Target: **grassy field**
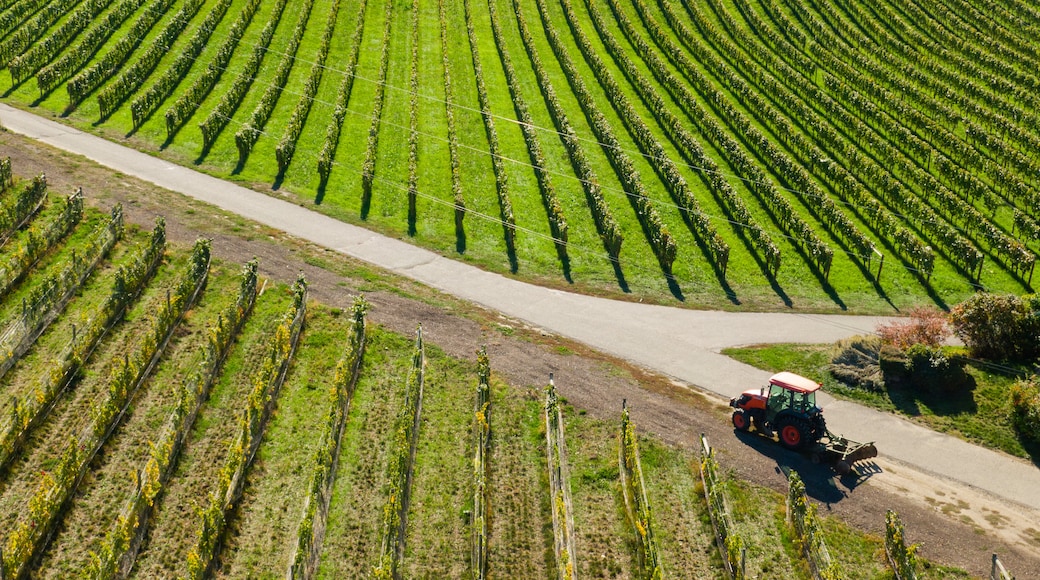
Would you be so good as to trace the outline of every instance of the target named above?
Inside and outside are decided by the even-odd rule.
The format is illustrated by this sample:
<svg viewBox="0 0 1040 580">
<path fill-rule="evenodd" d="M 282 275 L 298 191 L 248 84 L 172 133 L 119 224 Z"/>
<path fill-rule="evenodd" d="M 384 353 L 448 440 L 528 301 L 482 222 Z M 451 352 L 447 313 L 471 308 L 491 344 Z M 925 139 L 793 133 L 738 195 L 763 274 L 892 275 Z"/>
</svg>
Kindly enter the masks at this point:
<svg viewBox="0 0 1040 580">
<path fill-rule="evenodd" d="M 98 89 L 71 107 L 63 84 L 41 95 L 32 74 L 18 84 L 5 72 L 6 101 L 193 167 L 316 207 L 331 216 L 422 245 L 473 264 L 554 287 L 618 297 L 700 307 L 892 313 L 925 303 L 946 308 L 978 290 L 1028 293 L 1040 239 L 1036 149 L 1040 144 L 1032 93 L 1039 56 L 1022 32 L 1034 16 L 1000 8 L 980 21 L 966 3 L 939 11 L 931 1 L 910 8 L 890 1 L 869 9 L 836 0 L 809 6 L 782 0 L 631 1 L 570 0 L 566 5 L 528 0 L 478 0 L 446 3 L 441 24 L 439 0 L 313 0 L 306 10 L 275 11 L 277 2 L 263 2 L 246 18 L 247 0 L 206 0 L 139 85 L 103 119 L 96 100 L 163 35 L 184 3 L 175 0 Z M 509 55 L 568 228 L 566 260 L 561 260 L 550 234 L 548 214 L 505 75 L 504 56 Z M 573 138 L 625 239 L 617 263 L 608 259 L 576 169 L 563 142 Z M 663 169 L 668 163 L 730 251 L 724 269 L 686 223 Z M 120 3 L 114 2 L 65 42 L 56 42 L 61 17 L 18 51 L 43 50 L 45 64 L 76 52 L 80 40 Z M 344 78 L 352 78 L 331 175 L 321 192 L 317 165 Z M 258 139 L 242 165 L 235 139 L 268 91 L 280 88 Z M 199 127 L 235 85 L 248 87 L 207 151 Z M 139 7 L 112 29 L 72 76 L 106 57 L 152 5 Z M 183 66 L 144 123 L 134 128 L 130 104 L 157 85 L 179 59 Z M 289 169 L 280 176 L 275 153 L 301 101 L 311 98 Z M 456 127 L 460 192 L 466 211 L 460 236 L 456 230 L 447 113 L 451 109 Z M 196 82 L 211 78 L 175 135 L 167 132 L 166 113 Z M 410 116 L 416 106 L 416 223 L 408 220 Z M 754 228 L 767 234 L 782 256 L 780 271 L 771 274 L 748 233 Z M 477 91 L 478 61 L 497 142 L 498 168 L 493 171 L 490 140 Z M 676 242 L 676 262 L 663 269 L 650 246 L 665 230 Z M 640 182 L 664 229 L 639 218 L 634 184 Z M 514 256 L 507 246 L 499 193 L 508 197 L 516 223 Z M 574 135 L 562 136 L 546 97 L 552 91 Z M 372 206 L 362 209 L 362 172 L 371 154 Z M 718 182 L 733 190 L 747 208 L 739 216 L 717 191 Z M 688 143 L 701 149 L 715 170 L 692 161 Z M 244 66 L 254 52 L 263 56 L 253 79 Z M 319 58 L 327 24 L 332 32 L 327 57 Z M 531 31 L 530 48 L 521 40 L 520 17 Z M 690 138 L 684 142 L 668 124 L 672 117 Z M 354 48 L 360 49 L 356 69 L 345 71 Z M 538 83 L 533 56 L 543 65 L 545 83 Z M 492 7 L 499 17 L 498 38 L 490 25 Z M 314 70 L 322 75 L 311 89 L 305 87 Z M 445 64 L 452 80 L 450 96 L 444 83 Z M 360 20 L 362 33 L 355 48 L 353 30 Z M 201 26 L 214 13 L 213 29 Z"/>
</svg>

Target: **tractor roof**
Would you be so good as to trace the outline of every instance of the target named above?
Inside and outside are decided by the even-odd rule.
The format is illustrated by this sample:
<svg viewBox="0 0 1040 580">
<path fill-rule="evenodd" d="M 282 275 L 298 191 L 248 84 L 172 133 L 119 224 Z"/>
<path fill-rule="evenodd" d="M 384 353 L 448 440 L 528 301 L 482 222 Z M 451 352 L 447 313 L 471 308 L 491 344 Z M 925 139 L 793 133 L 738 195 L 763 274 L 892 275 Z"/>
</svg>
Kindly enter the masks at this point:
<svg viewBox="0 0 1040 580">
<path fill-rule="evenodd" d="M 792 391 L 803 393 L 810 393 L 814 392 L 820 388 L 821 384 L 802 376 L 789 372 L 781 372 L 772 376 L 769 381 L 770 383 Z"/>
</svg>

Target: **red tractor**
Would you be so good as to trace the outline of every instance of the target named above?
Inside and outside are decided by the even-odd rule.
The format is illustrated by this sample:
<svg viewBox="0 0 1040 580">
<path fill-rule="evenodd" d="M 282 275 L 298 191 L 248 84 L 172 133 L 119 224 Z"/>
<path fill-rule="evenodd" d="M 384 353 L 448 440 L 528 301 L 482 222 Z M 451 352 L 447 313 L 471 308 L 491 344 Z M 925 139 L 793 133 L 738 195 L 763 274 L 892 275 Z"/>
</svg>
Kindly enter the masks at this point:
<svg viewBox="0 0 1040 580">
<path fill-rule="evenodd" d="M 737 431 L 748 431 L 753 425 L 756 431 L 768 437 L 777 434 L 781 444 L 790 450 L 809 451 L 814 461 L 829 460 L 834 462 L 836 470 L 843 475 L 849 473 L 853 462 L 878 456 L 874 443 L 861 444 L 833 434 L 827 428 L 821 409 L 816 403 L 815 392 L 820 389 L 821 384 L 791 372 L 781 372 L 772 376 L 767 387 L 747 390 L 739 396 L 730 400 L 730 406 L 735 408 L 731 421 Z"/>
</svg>

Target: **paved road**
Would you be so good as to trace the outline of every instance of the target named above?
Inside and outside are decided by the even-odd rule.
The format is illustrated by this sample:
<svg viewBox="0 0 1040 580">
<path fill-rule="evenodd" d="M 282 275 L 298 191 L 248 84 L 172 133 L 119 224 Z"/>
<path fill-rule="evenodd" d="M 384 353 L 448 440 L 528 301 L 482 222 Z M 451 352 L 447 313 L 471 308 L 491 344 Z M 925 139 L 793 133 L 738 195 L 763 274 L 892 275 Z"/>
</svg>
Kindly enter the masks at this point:
<svg viewBox="0 0 1040 580">
<path fill-rule="evenodd" d="M 615 301 L 534 286 L 469 266 L 420 248 L 333 219 L 305 208 L 186 168 L 0 103 L 0 122 L 7 129 L 88 158 L 109 167 L 391 271 L 552 332 L 585 343 L 603 351 L 727 397 L 766 383 L 769 374 L 718 354 L 725 347 L 764 342 L 828 342 L 873 330 L 882 318 L 782 313 L 765 314 L 701 311 Z M 1033 465 L 918 426 L 894 416 L 824 397 L 828 424 L 856 440 L 874 440 L 884 456 L 941 477 L 973 486 L 998 497 L 1034 507 L 1040 494 L 1040 469 Z"/>
</svg>

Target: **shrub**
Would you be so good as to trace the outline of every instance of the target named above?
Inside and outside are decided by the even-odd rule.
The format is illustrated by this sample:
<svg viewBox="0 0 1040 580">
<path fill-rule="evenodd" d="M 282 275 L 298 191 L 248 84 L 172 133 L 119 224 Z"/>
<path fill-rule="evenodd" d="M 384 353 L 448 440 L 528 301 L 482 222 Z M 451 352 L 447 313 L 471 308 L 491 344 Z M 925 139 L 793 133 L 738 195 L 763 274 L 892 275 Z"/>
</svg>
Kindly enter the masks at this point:
<svg viewBox="0 0 1040 580">
<path fill-rule="evenodd" d="M 1021 298 L 1010 294 L 1000 295 L 980 292 L 953 308 L 951 318 L 955 333 L 965 342 L 973 356 L 982 358 L 1024 360 L 1034 359 L 1040 356 L 1040 297 L 1032 295 Z"/>
<path fill-rule="evenodd" d="M 909 310 L 909 318 L 888 324 L 879 325 L 876 330 L 884 343 L 893 345 L 901 349 L 906 349 L 916 344 L 920 344 L 935 348 L 940 346 L 950 335 L 948 316 L 944 313 L 936 309 L 920 307 Z"/>
<path fill-rule="evenodd" d="M 1034 375 L 1029 379 L 1015 383 L 1010 389 L 1012 421 L 1014 427 L 1022 437 L 1040 444 L 1040 377 Z"/>
<path fill-rule="evenodd" d="M 963 369 L 963 365 L 952 360 L 940 349 L 920 344 L 916 344 L 905 350 L 899 350 L 891 346 L 885 346 L 881 349 L 880 366 L 886 387 L 900 387 L 929 392 L 948 392 L 970 389 L 974 381 Z"/>
</svg>

